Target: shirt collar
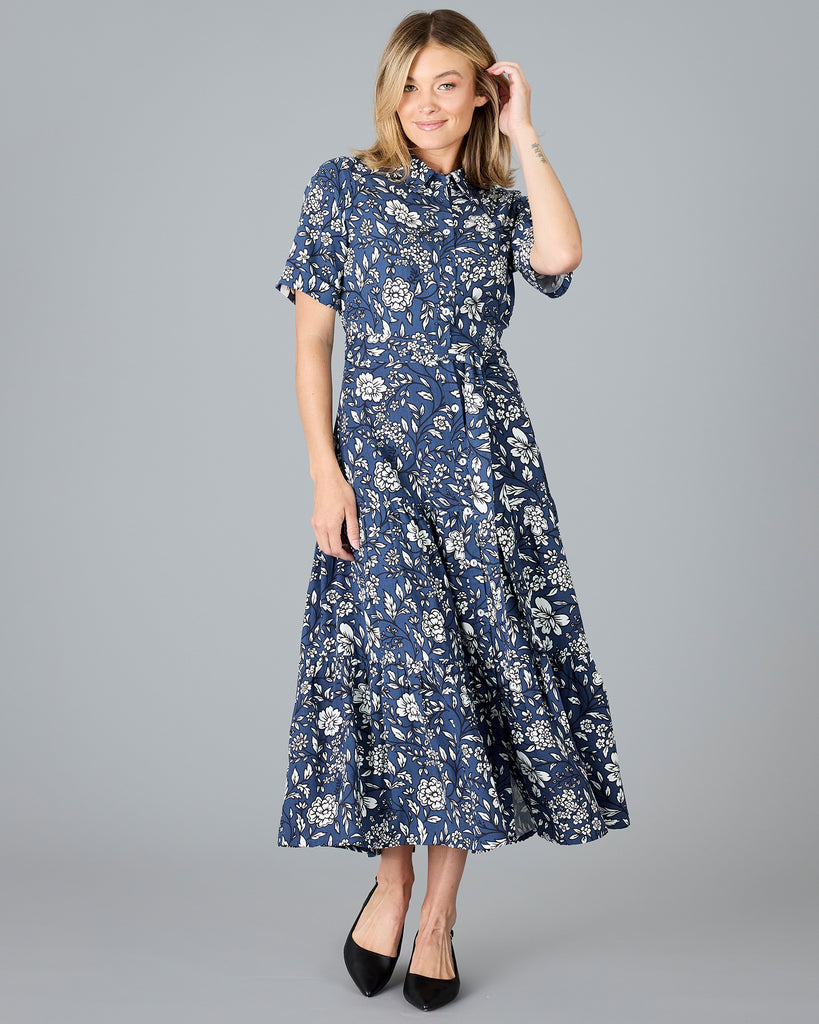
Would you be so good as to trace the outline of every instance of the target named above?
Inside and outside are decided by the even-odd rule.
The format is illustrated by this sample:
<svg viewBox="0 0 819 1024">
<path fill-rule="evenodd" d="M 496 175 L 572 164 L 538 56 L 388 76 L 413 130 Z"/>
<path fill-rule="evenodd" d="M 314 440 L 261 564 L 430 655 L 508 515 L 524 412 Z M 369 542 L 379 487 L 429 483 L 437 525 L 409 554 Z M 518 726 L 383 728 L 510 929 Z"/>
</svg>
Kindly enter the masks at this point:
<svg viewBox="0 0 819 1024">
<path fill-rule="evenodd" d="M 470 184 L 466 178 L 463 167 L 459 167 L 446 174 L 434 170 L 416 155 L 411 153 L 410 169 L 407 181 L 423 187 L 431 187 L 438 183 L 443 183 L 449 186 L 450 191 L 471 195 L 479 191 L 477 187 Z M 394 178 L 400 178 L 400 170 L 394 173 Z"/>
</svg>

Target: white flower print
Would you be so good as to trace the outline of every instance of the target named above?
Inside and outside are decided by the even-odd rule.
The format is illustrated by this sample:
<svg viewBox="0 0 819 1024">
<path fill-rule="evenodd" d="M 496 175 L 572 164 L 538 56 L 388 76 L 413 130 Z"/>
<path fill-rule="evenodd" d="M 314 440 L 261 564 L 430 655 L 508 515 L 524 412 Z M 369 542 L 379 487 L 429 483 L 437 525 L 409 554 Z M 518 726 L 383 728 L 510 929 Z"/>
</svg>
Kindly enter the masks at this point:
<svg viewBox="0 0 819 1024">
<path fill-rule="evenodd" d="M 533 616 L 538 627 L 548 633 L 561 634 L 561 627 L 569 623 L 570 619 L 565 613 L 556 613 L 547 599 L 542 597 L 536 597 L 534 603 L 533 612 Z"/>
<path fill-rule="evenodd" d="M 523 688 L 520 674 L 511 672 L 506 675 L 506 685 L 511 692 L 516 693 L 521 693 Z"/>
<path fill-rule="evenodd" d="M 465 647 L 469 651 L 477 651 L 479 644 L 479 638 L 472 624 L 466 621 L 461 621 L 461 640 Z"/>
<path fill-rule="evenodd" d="M 581 658 L 588 653 L 588 642 L 584 632 L 580 632 L 571 642 L 570 647 L 573 653 Z"/>
<path fill-rule="evenodd" d="M 526 463 L 536 462 L 538 457 L 538 449 L 533 439 L 525 434 L 519 427 L 514 426 L 508 439 L 511 454 Z"/>
<path fill-rule="evenodd" d="M 352 694 L 352 699 L 354 704 L 359 706 L 359 711 L 364 721 L 369 721 L 371 717 L 371 700 L 370 689 L 366 682 L 362 680 L 355 685 Z"/>
<path fill-rule="evenodd" d="M 422 779 L 418 783 L 417 793 L 419 803 L 426 805 L 433 809 L 443 809 L 445 805 L 444 793 L 443 788 L 439 779 L 436 778 Z"/>
<path fill-rule="evenodd" d="M 465 223 L 465 227 L 479 232 L 485 236 L 489 236 L 498 229 L 488 214 L 478 214 L 467 217 Z"/>
<path fill-rule="evenodd" d="M 541 538 L 545 538 L 547 534 L 547 526 L 543 509 L 539 506 L 528 504 L 524 511 L 524 522 L 536 537 Z"/>
<path fill-rule="evenodd" d="M 424 634 L 430 637 L 437 642 L 443 642 L 445 638 L 445 624 L 443 616 L 440 610 L 436 608 L 432 608 L 423 612 L 422 621 L 422 630 Z"/>
<path fill-rule="evenodd" d="M 355 639 L 351 626 L 346 623 L 341 623 L 337 639 L 337 649 L 339 653 L 349 656 L 353 653 L 355 645 Z"/>
<path fill-rule="evenodd" d="M 573 589 L 573 583 L 569 566 L 565 560 L 560 562 L 548 570 L 548 578 L 552 585 L 560 589 L 565 590 Z"/>
<path fill-rule="evenodd" d="M 400 278 L 389 278 L 384 283 L 382 291 L 382 298 L 385 305 L 391 309 L 398 311 L 404 311 L 410 306 L 413 300 L 413 293 L 406 281 Z"/>
<path fill-rule="evenodd" d="M 325 828 L 331 824 L 337 815 L 338 805 L 336 798 L 331 794 L 329 794 L 324 797 L 318 797 L 311 804 L 306 813 L 306 817 L 309 822 L 319 828 Z"/>
<path fill-rule="evenodd" d="M 608 781 L 616 786 L 620 786 L 621 780 L 618 753 L 614 750 L 611 754 L 611 758 L 610 762 L 606 764 L 606 777 Z"/>
<path fill-rule="evenodd" d="M 371 373 L 365 372 L 359 375 L 356 381 L 356 393 L 366 401 L 375 402 L 382 400 L 387 390 L 386 384 L 382 378 Z"/>
<path fill-rule="evenodd" d="M 319 728 L 323 730 L 327 735 L 335 735 L 340 729 L 343 723 L 343 719 L 341 714 L 334 706 L 320 710 L 317 721 Z"/>
<path fill-rule="evenodd" d="M 474 384 L 466 380 L 462 386 L 464 405 L 466 411 L 473 415 L 478 413 L 485 405 L 482 395 L 476 390 Z"/>
<path fill-rule="evenodd" d="M 486 512 L 488 508 L 488 504 L 491 494 L 491 490 L 487 482 L 477 475 L 466 475 L 465 482 L 468 488 L 468 492 L 477 509 L 482 512 Z"/>
<path fill-rule="evenodd" d="M 423 717 L 416 698 L 413 694 L 404 693 L 399 698 L 396 704 L 398 714 L 412 721 L 423 721 Z"/>
<path fill-rule="evenodd" d="M 481 314 L 484 304 L 480 300 L 483 293 L 480 288 L 475 287 L 470 296 L 466 298 L 460 308 L 461 311 L 472 320 L 481 320 Z"/>
<path fill-rule="evenodd" d="M 514 531 L 509 527 L 502 527 L 497 530 L 497 541 L 503 555 L 508 561 L 511 557 L 515 549 L 515 538 Z"/>
<path fill-rule="evenodd" d="M 406 227 L 415 229 L 422 226 L 422 222 L 420 214 L 416 211 L 412 211 L 406 204 L 398 200 L 393 199 L 386 202 L 385 207 L 386 214 Z"/>
<path fill-rule="evenodd" d="M 374 472 L 374 481 L 375 485 L 379 490 L 386 491 L 395 491 L 400 489 L 401 485 L 397 472 L 393 466 L 388 463 L 377 461 Z"/>
<path fill-rule="evenodd" d="M 417 544 L 421 548 L 425 550 L 432 546 L 432 539 L 428 531 L 423 529 L 413 520 L 407 525 L 407 536 L 410 541 Z"/>
<path fill-rule="evenodd" d="M 453 530 L 446 535 L 445 542 L 445 550 L 449 553 L 454 555 L 456 559 L 461 560 L 465 557 L 465 544 L 463 532 L 459 530 Z"/>
<path fill-rule="evenodd" d="M 369 756 L 369 761 L 373 771 L 382 774 L 389 770 L 390 766 L 388 747 L 384 744 L 379 744 L 373 748 Z"/>
<path fill-rule="evenodd" d="M 527 727 L 525 731 L 528 739 L 535 745 L 539 747 L 546 747 L 552 745 L 553 741 L 553 735 L 551 730 L 544 721 L 535 721 Z"/>
</svg>

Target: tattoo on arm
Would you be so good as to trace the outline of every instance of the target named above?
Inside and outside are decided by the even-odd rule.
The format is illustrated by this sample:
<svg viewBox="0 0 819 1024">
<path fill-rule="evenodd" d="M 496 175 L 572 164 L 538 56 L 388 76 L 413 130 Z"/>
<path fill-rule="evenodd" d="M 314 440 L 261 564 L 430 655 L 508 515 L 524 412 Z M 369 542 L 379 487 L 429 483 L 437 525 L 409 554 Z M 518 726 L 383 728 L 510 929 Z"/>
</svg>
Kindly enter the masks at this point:
<svg viewBox="0 0 819 1024">
<path fill-rule="evenodd" d="M 535 153 L 540 159 L 544 163 L 548 162 L 539 143 L 536 142 L 532 144 L 531 148 L 535 151 Z"/>
</svg>

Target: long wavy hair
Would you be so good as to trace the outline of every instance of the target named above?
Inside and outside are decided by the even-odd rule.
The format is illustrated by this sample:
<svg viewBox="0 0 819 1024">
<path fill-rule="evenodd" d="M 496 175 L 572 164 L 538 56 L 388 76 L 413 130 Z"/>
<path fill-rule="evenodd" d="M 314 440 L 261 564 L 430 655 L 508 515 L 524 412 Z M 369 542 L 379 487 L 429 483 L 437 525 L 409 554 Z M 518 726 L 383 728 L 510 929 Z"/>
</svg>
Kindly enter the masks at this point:
<svg viewBox="0 0 819 1024">
<path fill-rule="evenodd" d="M 416 55 L 429 41 L 434 40 L 462 54 L 473 66 L 475 95 L 486 95 L 489 101 L 474 108 L 472 123 L 465 139 L 463 166 L 465 177 L 474 186 L 486 188 L 496 185 L 509 189 L 515 182 L 511 170 L 511 140 L 499 130 L 500 99 L 496 82 L 484 69 L 496 62 L 497 58 L 482 32 L 470 19 L 452 9 L 439 9 L 428 12 L 413 12 L 403 19 L 394 30 L 386 45 L 377 68 L 374 103 L 375 143 L 367 149 L 350 151 L 371 169 L 392 172 L 403 171 L 402 182 L 408 177 L 411 161 L 410 140 L 403 130 L 397 110 L 402 97 L 410 67 Z"/>
</svg>

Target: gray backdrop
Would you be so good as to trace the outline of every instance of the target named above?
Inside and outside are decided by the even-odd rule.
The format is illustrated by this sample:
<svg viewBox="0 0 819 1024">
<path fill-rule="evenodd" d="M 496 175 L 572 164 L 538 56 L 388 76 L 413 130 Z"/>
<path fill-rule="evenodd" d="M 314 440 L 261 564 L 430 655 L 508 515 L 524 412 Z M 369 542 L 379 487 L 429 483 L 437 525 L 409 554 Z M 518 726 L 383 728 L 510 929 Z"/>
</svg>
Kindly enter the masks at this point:
<svg viewBox="0 0 819 1024">
<path fill-rule="evenodd" d="M 3 999 L 8 1021 L 258 1022 L 320 1014 L 337 1021 L 417 1013 L 400 995 L 427 871 L 422 849 L 401 961 L 389 990 L 366 1001 L 347 978 L 340 949 L 379 862 L 349 851 L 276 848 L 304 598 L 313 551 L 312 488 L 294 393 L 294 309 L 274 288 L 295 229 L 305 182 L 321 161 L 371 142 L 375 63 L 393 27 L 412 6 L 315 3 L 6 0 L 0 15 L 2 106 L 2 738 Z M 518 60 L 533 89 L 533 122 L 580 221 L 585 254 L 568 295 L 551 303 L 522 282 L 506 344 L 534 421 L 593 653 L 609 693 L 632 825 L 585 847 L 560 847 L 537 838 L 466 862 L 455 941 L 464 986 L 450 1017 L 643 1021 L 797 1021 L 816 994 L 815 764 L 817 167 L 815 9 L 806 2 L 577 3 L 528 3 L 462 3 L 503 59 Z M 344 344 L 337 327 L 336 381 Z"/>
</svg>

